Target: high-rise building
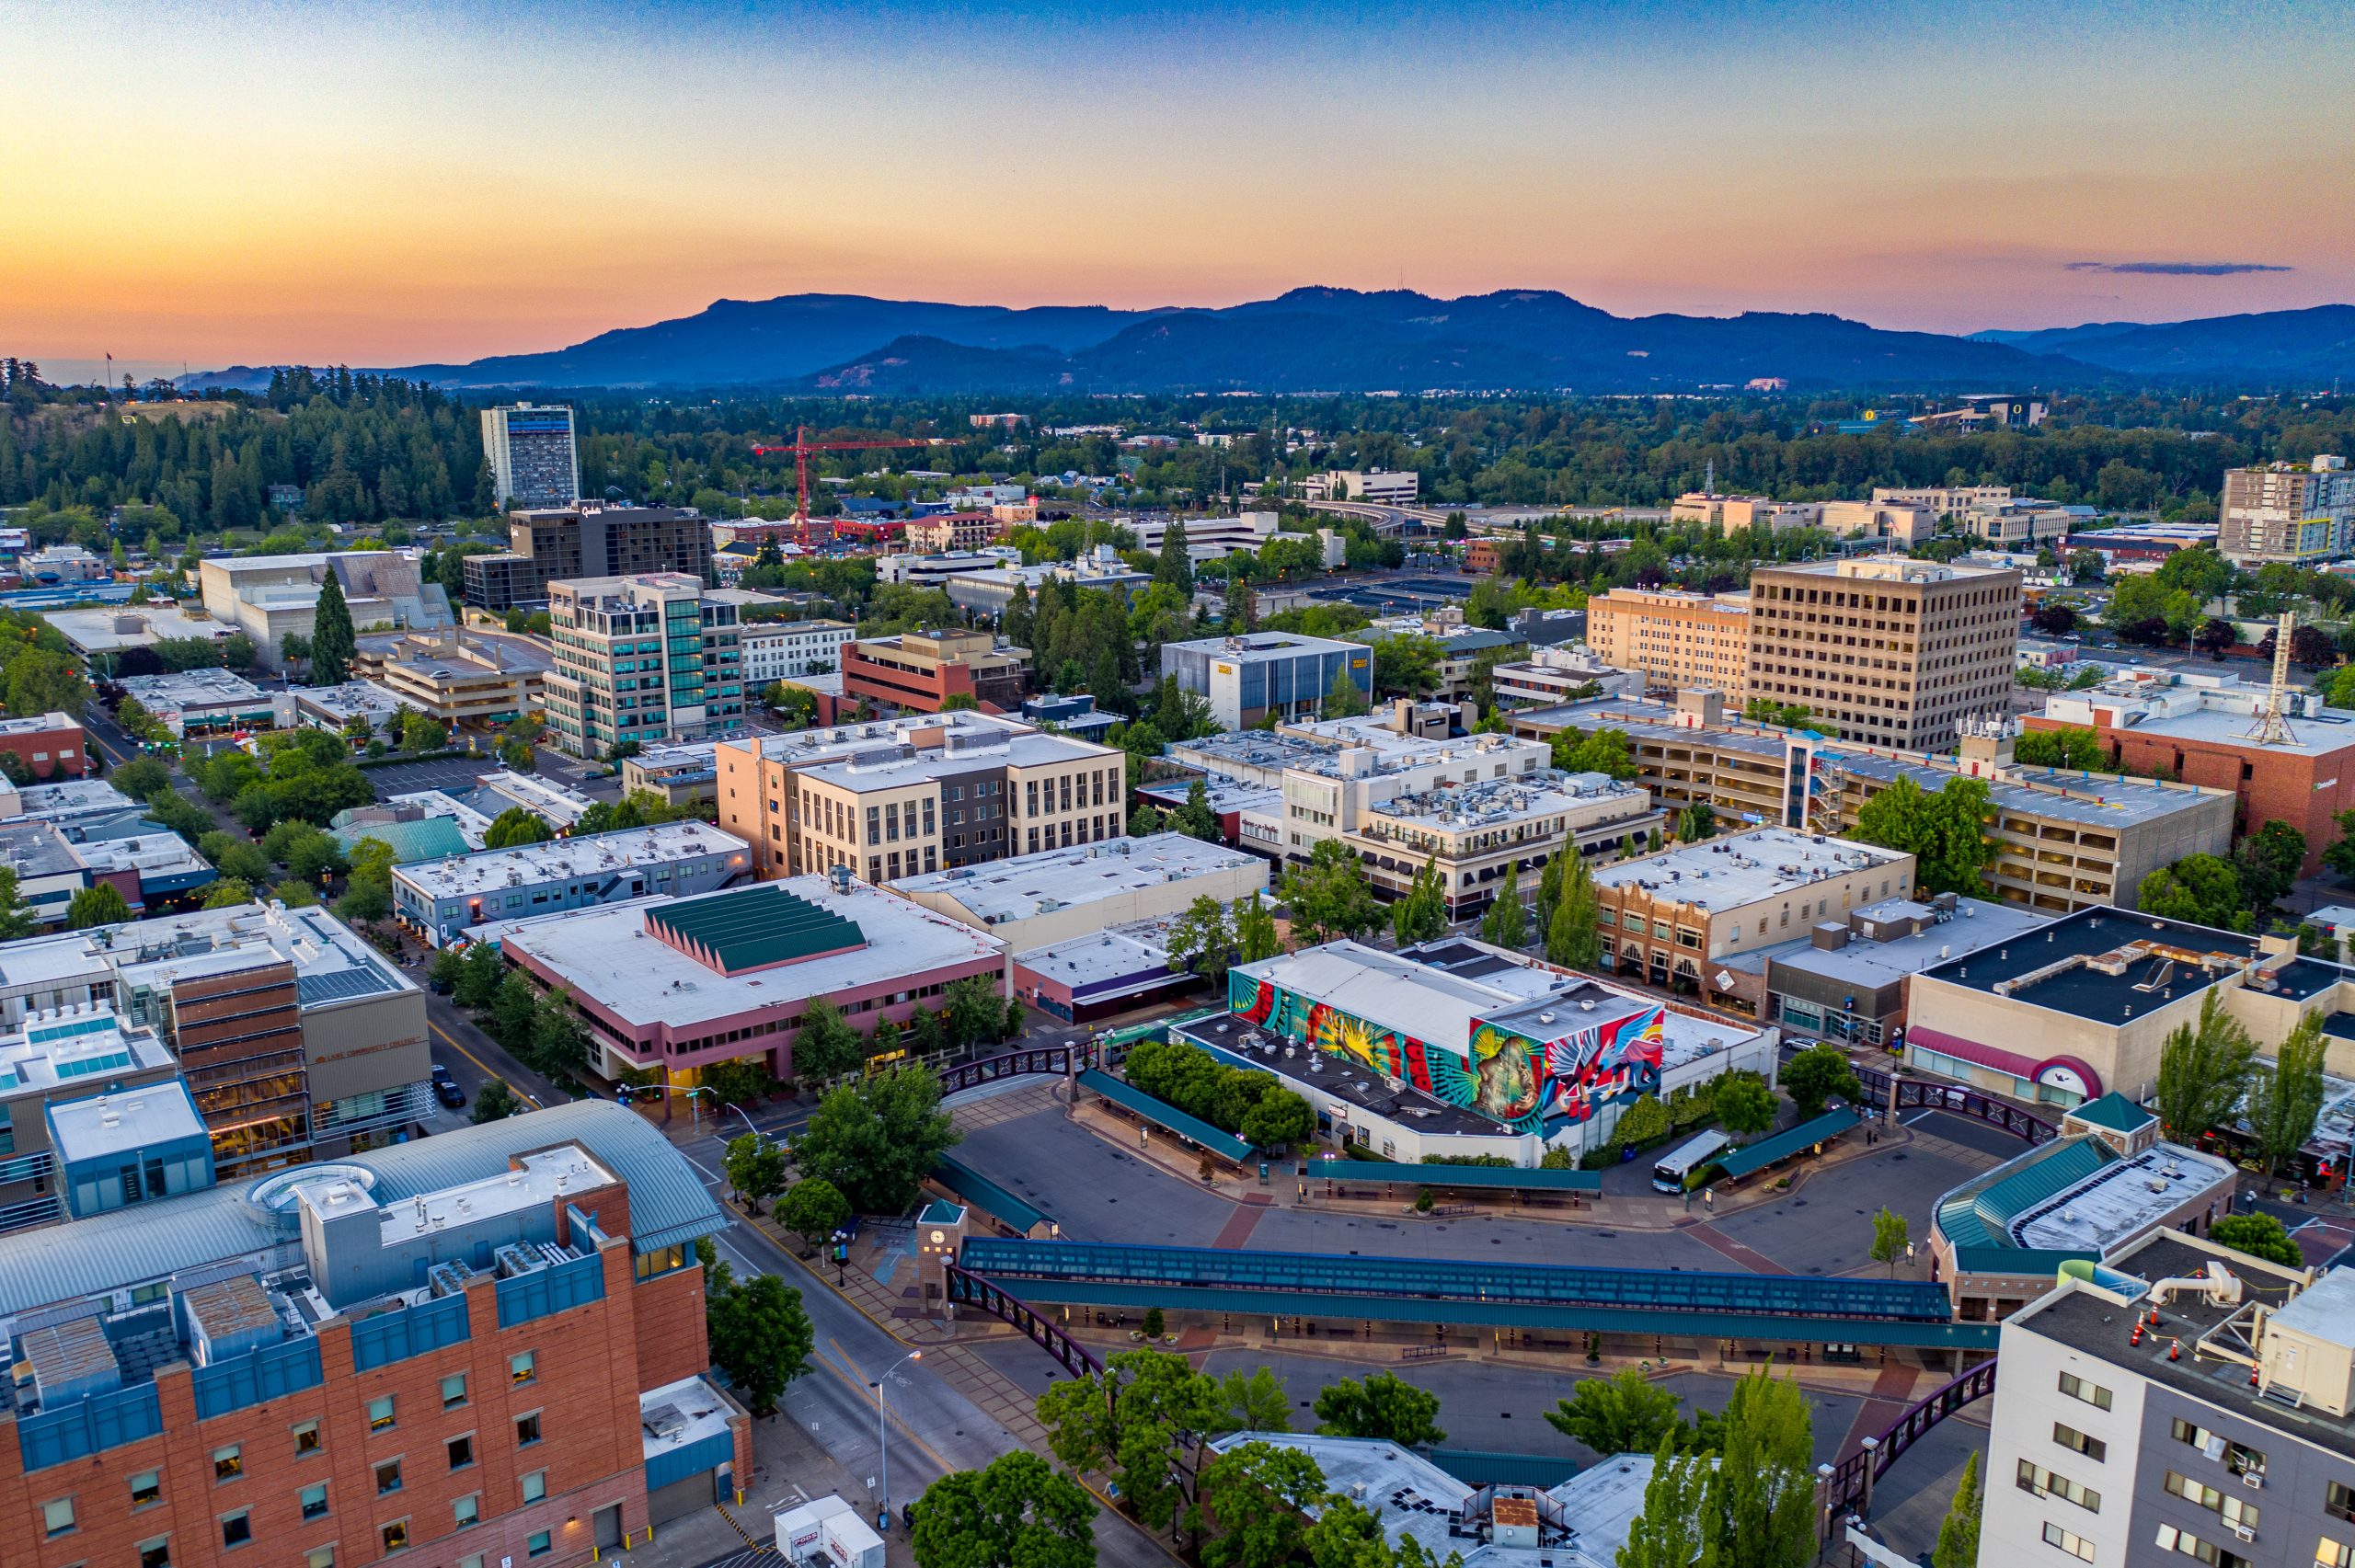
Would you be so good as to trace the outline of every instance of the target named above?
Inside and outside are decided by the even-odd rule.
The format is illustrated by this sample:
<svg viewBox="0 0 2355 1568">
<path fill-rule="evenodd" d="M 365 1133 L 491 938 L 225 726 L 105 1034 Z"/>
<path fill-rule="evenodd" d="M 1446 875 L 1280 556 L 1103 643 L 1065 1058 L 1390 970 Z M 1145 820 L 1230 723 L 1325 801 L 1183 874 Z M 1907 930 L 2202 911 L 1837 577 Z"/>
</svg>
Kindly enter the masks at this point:
<svg viewBox="0 0 2355 1568">
<path fill-rule="evenodd" d="M 1642 672 L 1652 685 L 1680 690 L 1708 687 L 1738 704 L 1746 698 L 1748 636 L 1752 616 L 1749 596 L 1622 588 L 1590 601 L 1587 635 L 1593 653 L 1610 666 Z"/>
<path fill-rule="evenodd" d="M 572 408 L 525 404 L 486 408 L 481 414 L 483 442 L 500 507 L 540 508 L 570 506 L 580 498 Z"/>
<path fill-rule="evenodd" d="M 2284 463 L 2226 471 L 2220 511 L 2219 550 L 2229 559 L 2242 567 L 2319 559 L 2355 551 L 2355 476 L 2340 455 L 2317 455 L 2304 467 Z"/>
<path fill-rule="evenodd" d="M 738 604 L 707 592 L 701 578 L 674 572 L 554 581 L 549 586 L 549 612 L 556 665 L 546 680 L 546 717 L 557 746 L 576 757 L 603 758 L 623 744 L 696 739 L 738 731 L 744 725 Z"/>
<path fill-rule="evenodd" d="M 2006 712 L 2016 671 L 2023 581 L 2017 571 L 1888 556 L 1869 556 L 1789 566 L 1760 566 L 1751 577 L 1747 695 L 1809 709 L 1811 727 L 1834 738 L 1914 750 L 1944 750 L 1956 743 L 1962 720 L 1977 714 Z"/>
<path fill-rule="evenodd" d="M 494 612 L 544 605 L 552 581 L 661 572 L 687 573 L 706 583 L 712 573 L 714 548 L 709 522 L 695 509 L 589 504 L 513 511 L 509 518 L 510 547 L 508 551 L 465 557 L 464 596 L 466 605 Z"/>
</svg>

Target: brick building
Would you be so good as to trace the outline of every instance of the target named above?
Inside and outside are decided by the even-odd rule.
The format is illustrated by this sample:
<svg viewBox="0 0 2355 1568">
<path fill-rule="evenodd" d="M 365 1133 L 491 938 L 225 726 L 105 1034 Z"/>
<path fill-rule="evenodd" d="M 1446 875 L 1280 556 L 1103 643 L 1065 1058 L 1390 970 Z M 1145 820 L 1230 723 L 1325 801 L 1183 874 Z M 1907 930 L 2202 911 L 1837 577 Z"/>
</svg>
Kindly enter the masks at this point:
<svg viewBox="0 0 2355 1568">
<path fill-rule="evenodd" d="M 1675 689 L 1711 688 L 1738 704 L 1746 698 L 1751 612 L 1748 594 L 1713 595 L 1676 590 L 1618 589 L 1590 601 L 1587 637 L 1594 655 L 1615 668 L 1643 672 L 1654 685 Z"/>
<path fill-rule="evenodd" d="M 1023 694 L 1024 654 L 998 650 L 989 632 L 919 631 L 841 644 L 841 671 L 846 698 L 867 700 L 914 712 L 937 713 L 950 697 L 961 695 L 998 712 L 1019 706 Z"/>
<path fill-rule="evenodd" d="M 88 765 L 84 727 L 63 712 L 52 712 L 42 715 L 0 719 L 0 750 L 15 756 L 34 782 L 83 776 Z"/>
<path fill-rule="evenodd" d="M 19 1371 L 0 1417 L 0 1509 L 13 1562 L 45 1568 L 97 1563 L 196 1568 L 239 1561 L 332 1568 L 422 1549 L 419 1561 L 465 1568 L 503 1562 L 585 1563 L 696 1507 L 751 1465 L 749 1416 L 701 1377 L 709 1358 L 695 1242 L 724 1223 L 692 1168 L 633 1112 L 586 1101 L 246 1185 L 209 1187 L 0 1240 L 0 1312 Z"/>
</svg>

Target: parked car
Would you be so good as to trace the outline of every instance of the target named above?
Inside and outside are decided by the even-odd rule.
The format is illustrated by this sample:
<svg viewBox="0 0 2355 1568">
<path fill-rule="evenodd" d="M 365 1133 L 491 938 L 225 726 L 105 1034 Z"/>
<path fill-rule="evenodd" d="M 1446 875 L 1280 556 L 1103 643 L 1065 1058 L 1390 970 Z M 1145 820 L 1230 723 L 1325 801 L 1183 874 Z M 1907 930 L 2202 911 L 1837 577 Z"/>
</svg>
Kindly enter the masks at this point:
<svg viewBox="0 0 2355 1568">
<path fill-rule="evenodd" d="M 446 1067 L 437 1063 L 431 1066 L 431 1081 L 434 1093 L 442 1104 L 453 1109 L 463 1107 L 466 1103 L 466 1094 L 452 1076 Z"/>
</svg>

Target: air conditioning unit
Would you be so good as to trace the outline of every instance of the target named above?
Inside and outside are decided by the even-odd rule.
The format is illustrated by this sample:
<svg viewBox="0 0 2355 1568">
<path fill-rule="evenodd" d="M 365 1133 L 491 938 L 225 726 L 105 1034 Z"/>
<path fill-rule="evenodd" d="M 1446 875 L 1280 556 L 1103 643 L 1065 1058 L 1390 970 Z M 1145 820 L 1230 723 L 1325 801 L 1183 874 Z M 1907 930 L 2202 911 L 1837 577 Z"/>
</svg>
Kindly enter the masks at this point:
<svg viewBox="0 0 2355 1568">
<path fill-rule="evenodd" d="M 2244 1524 L 2234 1526 L 2234 1533 L 2238 1539 L 2244 1542 L 2253 1542 L 2256 1539 L 2256 1531 L 2253 1526 Z"/>
<path fill-rule="evenodd" d="M 2264 1484 L 2264 1479 L 2260 1472 L 2251 1471 L 2242 1473 L 2243 1485 L 2251 1490 L 2261 1490 Z"/>
</svg>

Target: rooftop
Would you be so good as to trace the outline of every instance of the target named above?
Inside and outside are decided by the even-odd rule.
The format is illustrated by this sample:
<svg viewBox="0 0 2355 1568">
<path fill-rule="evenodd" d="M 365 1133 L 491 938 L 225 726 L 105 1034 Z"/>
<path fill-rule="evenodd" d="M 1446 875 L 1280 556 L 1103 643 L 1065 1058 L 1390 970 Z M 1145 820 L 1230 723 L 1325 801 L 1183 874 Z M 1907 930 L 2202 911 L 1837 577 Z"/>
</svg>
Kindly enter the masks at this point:
<svg viewBox="0 0 2355 1568">
<path fill-rule="evenodd" d="M 1135 793 L 1170 809 L 1186 804 L 1194 782 L 1203 783 L 1208 807 L 1217 815 L 1237 814 L 1248 810 L 1264 810 L 1281 816 L 1283 796 L 1278 786 L 1245 783 L 1216 774 L 1200 779 L 1178 779 L 1135 786 Z"/>
<path fill-rule="evenodd" d="M 1568 773 L 1545 767 L 1500 779 L 1491 778 L 1442 788 L 1402 794 L 1372 805 L 1361 831 L 1374 831 L 1384 826 L 1449 831 L 1494 827 L 1519 820 L 1573 810 L 1581 806 L 1614 800 L 1637 812 L 1648 805 L 1648 792 L 1639 784 L 1617 781 L 1602 773 Z"/>
<path fill-rule="evenodd" d="M 647 929 L 682 949 L 698 955 L 721 973 L 729 976 L 862 947 L 867 941 L 860 926 L 842 913 L 770 883 L 703 898 L 679 899 L 647 910 Z"/>
<path fill-rule="evenodd" d="M 79 1163 L 178 1139 L 209 1140 L 210 1134 L 185 1083 L 176 1079 L 74 1101 L 51 1103 L 46 1112 L 60 1162 Z"/>
<path fill-rule="evenodd" d="M 2164 1005 L 2178 990 L 2188 996 L 2248 966 L 2261 955 L 2257 938 L 2098 905 L 2052 920 L 2023 941 L 1965 956 L 1923 971 L 1924 977 L 2089 1020 L 2115 1021 Z"/>
<path fill-rule="evenodd" d="M 2078 1134 L 2045 1143 L 1976 1176 L 1942 1196 L 1933 1214 L 1936 1228 L 1959 1250 L 1988 1249 L 2088 1253 L 2099 1257 L 2135 1239 L 2200 1195 L 2233 1185 L 2237 1171 L 2226 1161 L 2169 1143 L 2160 1142 L 2129 1159 L 2092 1134 Z M 2000 1267 L 2000 1259 L 1963 1259 L 1962 1267 Z"/>
<path fill-rule="evenodd" d="M 741 1013 L 795 1009 L 806 998 L 867 988 L 953 965 L 996 959 L 1005 951 L 1002 941 L 861 882 L 839 891 L 821 876 L 802 876 L 696 899 L 645 898 L 485 926 L 484 932 L 634 1026 L 687 1026 Z M 663 910 L 769 889 L 789 893 L 858 927 L 866 944 L 757 973 L 725 975 L 650 935 L 648 918 Z"/>
<path fill-rule="evenodd" d="M 267 707 L 271 696 L 246 678 L 224 669 L 205 669 L 154 675 L 123 677 L 119 682 L 127 696 L 137 700 L 153 713 L 190 707 L 213 707 L 229 705 Z"/>
<path fill-rule="evenodd" d="M 743 841 L 706 823 L 687 820 L 576 838 L 562 839 L 399 866 L 399 878 L 436 899 L 582 877 L 615 879 L 633 866 L 662 864 L 731 853 L 747 864 L 750 852 Z M 364 825 L 356 831 L 369 837 Z"/>
<path fill-rule="evenodd" d="M 1990 803 L 1998 809 L 2082 825 L 2124 827 L 2162 819 L 2223 793 L 2193 784 L 2055 768 L 2017 767 L 2012 782 L 1990 781 Z M 1821 749 L 1819 755 L 1854 775 L 1890 781 L 1908 776 L 1924 791 L 1935 793 L 1958 775 L 1957 770 L 1890 756 L 1864 753 L 1835 746 Z"/>
<path fill-rule="evenodd" d="M 1999 901 L 1959 898 L 1950 914 L 1931 905 L 1892 898 L 1851 911 L 1845 922 L 1832 922 L 1851 933 L 1844 944 L 1832 949 L 1818 946 L 1812 934 L 1726 959 L 1728 966 L 1757 973 L 1768 963 L 1860 987 L 1878 988 L 1959 955 L 1965 956 L 1999 943 L 2023 940 L 2053 917 Z M 1878 940 L 1866 933 L 1905 932 L 1919 922 L 1924 929 Z"/>
<path fill-rule="evenodd" d="M 104 815 L 142 809 L 140 805 L 106 780 L 88 776 L 49 784 L 24 786 L 16 791 L 20 817 L 63 822 L 88 816 Z"/>
<path fill-rule="evenodd" d="M 63 711 L 53 711 L 43 715 L 0 717 L 0 738 L 33 735 L 66 729 L 81 729 L 79 722 Z"/>
<path fill-rule="evenodd" d="M 1117 758 L 1120 752 L 1074 737 L 1030 729 L 1027 726 L 1016 732 L 956 734 L 946 743 L 924 747 L 879 742 L 836 761 L 814 761 L 802 770 L 803 777 L 856 793 L 902 788 L 917 783 L 970 773 L 983 768 L 1041 766 L 1061 762 Z"/>
<path fill-rule="evenodd" d="M 2058 723 L 2083 727 L 2099 725 L 2209 743 L 2254 748 L 2258 709 L 2267 697 L 2267 687 L 2235 677 L 2172 670 L 2135 670 L 2129 675 L 2084 691 L 2048 693 L 2042 717 Z M 2355 747 L 2355 712 L 2326 707 L 2314 693 L 2297 692 L 2287 723 L 2289 738 L 2263 749 L 2308 757 L 2326 756 Z"/>
<path fill-rule="evenodd" d="M 194 973 L 235 972 L 265 952 L 295 967 L 299 999 L 305 1007 L 361 997 L 416 990 L 414 986 L 369 944 L 323 908 L 291 909 L 254 903 L 213 910 L 196 910 L 86 930 L 56 933 L 0 946 L 0 986 L 29 985 L 115 969 L 128 989 L 158 988 Z"/>
<path fill-rule="evenodd" d="M 1365 653 L 1365 645 L 1282 632 L 1251 632 L 1230 637 L 1212 637 L 1164 644 L 1165 648 L 1183 649 L 1238 662 L 1260 662 L 1322 653 Z"/>
<path fill-rule="evenodd" d="M 41 612 L 44 619 L 76 647 L 94 654 L 148 645 L 157 640 L 192 638 L 222 642 L 238 629 L 233 624 L 206 616 L 193 615 L 171 604 L 159 602 L 146 605 Z"/>
<path fill-rule="evenodd" d="M 151 1029 L 129 1025 L 108 1008 L 41 1010 L 28 1013 L 19 1029 L 0 1042 L 0 1094 L 46 1094 L 59 1087 L 101 1087 L 117 1074 L 175 1068 L 176 1059 Z"/>
<path fill-rule="evenodd" d="M 1181 882 L 1247 867 L 1266 868 L 1261 858 L 1172 831 L 1142 838 L 1126 838 L 1048 851 L 975 866 L 926 874 L 889 884 L 896 892 L 947 894 L 985 925 L 1019 921 L 1165 884 Z"/>
<path fill-rule="evenodd" d="M 1068 988 L 1077 1000 L 1094 1001 L 1128 990 L 1143 990 L 1164 982 L 1173 974 L 1167 945 L 1175 917 L 1161 917 L 1103 928 L 1058 943 L 1028 949 L 1014 956 L 1015 965 Z"/>
<path fill-rule="evenodd" d="M 1861 870 L 1911 861 L 1905 853 L 1878 846 L 1778 828 L 1765 828 L 1728 839 L 1678 846 L 1661 853 L 1596 868 L 1593 878 L 1598 888 L 1643 889 L 1658 898 L 1715 913 L 1739 909 Z"/>
<path fill-rule="evenodd" d="M 974 738 L 977 745 L 985 738 L 1031 733 L 1033 726 L 969 709 L 857 724 L 811 727 L 782 734 L 732 738 L 717 744 L 756 749 L 761 759 L 799 768 L 864 751 L 908 745 L 919 739 L 936 749 L 946 738 Z"/>
<path fill-rule="evenodd" d="M 353 717 L 366 717 L 376 722 L 402 708 L 401 701 L 388 689 L 373 681 L 354 680 L 337 686 L 299 688 L 295 695 L 299 704 L 347 722 Z"/>
</svg>

